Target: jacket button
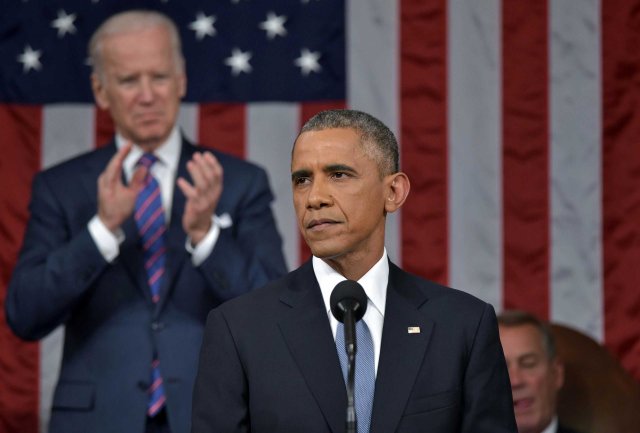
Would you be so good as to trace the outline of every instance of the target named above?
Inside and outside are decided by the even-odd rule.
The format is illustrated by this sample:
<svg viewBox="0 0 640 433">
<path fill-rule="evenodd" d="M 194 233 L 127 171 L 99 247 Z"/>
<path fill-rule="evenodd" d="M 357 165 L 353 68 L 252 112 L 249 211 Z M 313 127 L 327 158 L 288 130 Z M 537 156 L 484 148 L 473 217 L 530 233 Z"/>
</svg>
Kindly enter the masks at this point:
<svg viewBox="0 0 640 433">
<path fill-rule="evenodd" d="M 163 328 L 164 330 L 164 324 L 161 322 L 155 321 L 151 323 L 151 329 L 154 331 L 161 331 Z"/>
</svg>

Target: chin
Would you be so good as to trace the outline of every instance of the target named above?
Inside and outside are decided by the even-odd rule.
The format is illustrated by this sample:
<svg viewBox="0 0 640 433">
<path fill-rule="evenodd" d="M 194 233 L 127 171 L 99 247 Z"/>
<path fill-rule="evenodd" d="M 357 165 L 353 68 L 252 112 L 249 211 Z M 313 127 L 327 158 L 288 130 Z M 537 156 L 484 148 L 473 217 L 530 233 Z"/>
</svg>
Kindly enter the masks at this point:
<svg viewBox="0 0 640 433">
<path fill-rule="evenodd" d="M 329 248 L 320 246 L 316 244 L 310 243 L 306 243 L 308 244 L 312 254 L 317 257 L 323 259 L 331 259 L 341 254 L 334 248 Z"/>
<path fill-rule="evenodd" d="M 167 139 L 171 131 L 164 133 L 157 131 L 148 131 L 142 132 L 136 135 L 134 142 L 138 143 L 142 146 L 148 145 L 156 146 Z"/>
<path fill-rule="evenodd" d="M 547 426 L 542 426 L 539 420 L 528 419 L 525 421 L 517 422 L 518 432 L 521 433 L 535 433 L 540 432 Z"/>
</svg>

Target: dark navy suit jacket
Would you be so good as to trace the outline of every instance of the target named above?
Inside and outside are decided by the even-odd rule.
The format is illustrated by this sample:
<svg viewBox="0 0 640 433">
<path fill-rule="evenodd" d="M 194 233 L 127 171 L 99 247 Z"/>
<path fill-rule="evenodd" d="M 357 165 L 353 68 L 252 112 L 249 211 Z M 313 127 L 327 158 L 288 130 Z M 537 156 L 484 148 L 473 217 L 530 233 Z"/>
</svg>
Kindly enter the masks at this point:
<svg viewBox="0 0 640 433">
<path fill-rule="evenodd" d="M 134 222 L 132 217 L 122 226 L 127 236 L 114 263 L 105 262 L 88 232 L 87 224 L 97 211 L 97 178 L 117 150 L 113 143 L 107 147 L 85 154 L 38 174 L 34 181 L 29 221 L 22 250 L 9 287 L 6 308 L 8 323 L 17 335 L 28 340 L 38 340 L 63 323 L 66 328 L 61 372 L 54 396 L 50 429 L 52 433 L 87 433 L 143 433 L 152 356 L 157 351 L 167 396 L 168 419 L 173 433 L 186 433 L 190 427 L 191 398 L 206 315 L 214 306 L 286 273 L 281 243 L 270 206 L 273 197 L 264 170 L 244 161 L 215 152 L 224 170 L 224 189 L 216 210 L 217 215 L 229 214 L 233 226 L 222 230 L 211 255 L 199 267 L 194 267 L 185 248 L 186 236 L 181 223 L 186 197 L 175 187 L 168 237 L 167 275 L 158 305 L 152 304 Z M 177 175 L 190 180 L 185 164 L 198 148 L 183 140 Z"/>
<path fill-rule="evenodd" d="M 271 432 L 344 433 L 347 400 L 344 382 L 328 317 L 311 261 L 285 277 L 251 293 L 228 302 L 212 311 L 207 321 L 194 394 L 193 433 Z M 409 432 L 450 433 L 517 433 L 509 379 L 499 338 L 495 313 L 491 306 L 465 293 L 435 284 L 411 275 L 391 264 L 371 427 L 371 433 Z M 408 333 L 408 327 L 420 327 L 420 333 Z"/>
<path fill-rule="evenodd" d="M 563 425 L 558 425 L 557 432 L 558 433 L 581 433 L 567 427 L 561 426 Z"/>
</svg>

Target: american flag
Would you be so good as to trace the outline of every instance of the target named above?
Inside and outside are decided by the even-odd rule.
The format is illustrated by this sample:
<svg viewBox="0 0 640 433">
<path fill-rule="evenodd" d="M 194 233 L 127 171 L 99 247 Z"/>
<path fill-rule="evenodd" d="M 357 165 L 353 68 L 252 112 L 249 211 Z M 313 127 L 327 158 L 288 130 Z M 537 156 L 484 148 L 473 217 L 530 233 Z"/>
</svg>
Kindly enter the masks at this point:
<svg viewBox="0 0 640 433">
<path fill-rule="evenodd" d="M 276 198 L 274 206 L 290 269 L 308 255 L 298 236 L 291 203 L 289 159 L 291 145 L 302 122 L 322 108 L 347 107 L 368 111 L 389 125 L 400 139 L 402 166 L 412 180 L 412 191 L 401 213 L 389 217 L 386 244 L 390 257 L 408 270 L 474 294 L 500 309 L 522 308 L 583 331 L 607 346 L 629 372 L 640 380 L 640 86 L 640 0 L 539 0 L 210 0 L 118 1 L 96 0 L 2 0 L 0 9 L 0 300 L 2 304 L 27 220 L 31 179 L 36 171 L 107 142 L 114 130 L 108 115 L 93 108 L 85 46 L 91 33 L 106 16 L 126 8 L 141 7 L 164 11 L 176 21 L 182 36 L 189 82 L 179 121 L 185 134 L 203 145 L 215 147 L 257 162 L 268 170 Z M 11 335 L 0 311 L 0 432 L 34 433 L 45 429 L 60 352 L 62 329 L 38 343 L 22 343 Z"/>
</svg>

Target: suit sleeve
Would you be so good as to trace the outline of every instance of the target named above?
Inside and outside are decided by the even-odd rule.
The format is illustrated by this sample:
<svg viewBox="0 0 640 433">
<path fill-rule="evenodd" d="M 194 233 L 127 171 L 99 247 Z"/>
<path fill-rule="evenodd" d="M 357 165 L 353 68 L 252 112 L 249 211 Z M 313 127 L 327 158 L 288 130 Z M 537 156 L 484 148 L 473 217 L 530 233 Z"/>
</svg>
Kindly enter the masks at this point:
<svg viewBox="0 0 640 433">
<path fill-rule="evenodd" d="M 247 380 L 231 333 L 228 324 L 219 309 L 211 311 L 207 320 L 200 357 L 199 366 L 194 388 L 192 416 L 192 433 L 209 433 L 214 432 L 237 433 L 250 432 L 250 426 L 248 404 L 248 391 Z"/>
<path fill-rule="evenodd" d="M 233 226 L 222 229 L 212 252 L 199 267 L 203 276 L 214 290 L 216 296 L 221 302 L 237 296 L 252 288 L 261 286 L 272 280 L 285 274 L 287 270 L 282 250 L 282 241 L 277 229 L 271 206 L 273 198 L 265 170 L 252 166 L 253 170 L 243 173 L 245 187 L 243 191 L 238 191 L 239 196 L 236 201 L 236 207 L 233 212 Z"/>
<path fill-rule="evenodd" d="M 30 218 L 25 235 L 21 252 L 9 285 L 5 306 L 8 324 L 19 337 L 29 340 L 35 340 L 43 337 L 65 321 L 75 306 L 100 274 L 108 265 L 98 250 L 86 227 L 75 233 L 71 233 L 69 218 L 74 217 L 72 209 L 64 209 L 58 199 L 48 186 L 46 177 L 40 174 L 35 177 L 30 208 Z"/>
<path fill-rule="evenodd" d="M 468 365 L 464 377 L 464 407 L 461 431 L 465 433 L 518 433 L 515 421 L 510 383 L 507 368 L 499 338 L 496 315 L 491 305 L 485 304 L 484 311 L 480 319 L 471 347 Z"/>
</svg>

